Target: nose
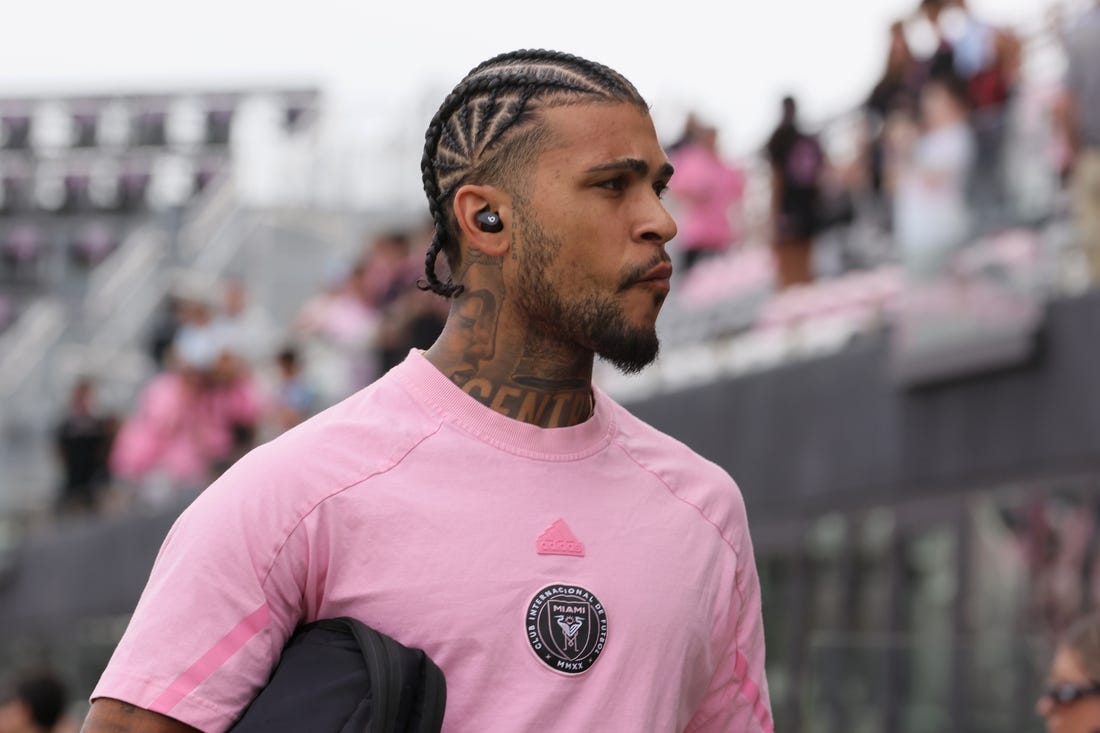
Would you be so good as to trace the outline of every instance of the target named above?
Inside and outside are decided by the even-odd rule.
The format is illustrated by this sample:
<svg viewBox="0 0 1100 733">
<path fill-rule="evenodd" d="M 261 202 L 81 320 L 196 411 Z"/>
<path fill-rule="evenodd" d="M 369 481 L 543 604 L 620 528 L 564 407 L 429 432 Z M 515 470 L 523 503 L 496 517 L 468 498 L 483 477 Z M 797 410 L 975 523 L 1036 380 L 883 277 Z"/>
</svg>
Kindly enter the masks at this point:
<svg viewBox="0 0 1100 733">
<path fill-rule="evenodd" d="M 1049 698 L 1042 696 L 1036 702 L 1036 712 L 1038 716 L 1045 718 L 1049 716 L 1053 708 L 1053 704 Z"/>
<path fill-rule="evenodd" d="M 639 225 L 639 240 L 663 245 L 675 237 L 677 230 L 676 222 L 668 212 L 659 197 L 654 194 L 648 201 Z"/>
</svg>

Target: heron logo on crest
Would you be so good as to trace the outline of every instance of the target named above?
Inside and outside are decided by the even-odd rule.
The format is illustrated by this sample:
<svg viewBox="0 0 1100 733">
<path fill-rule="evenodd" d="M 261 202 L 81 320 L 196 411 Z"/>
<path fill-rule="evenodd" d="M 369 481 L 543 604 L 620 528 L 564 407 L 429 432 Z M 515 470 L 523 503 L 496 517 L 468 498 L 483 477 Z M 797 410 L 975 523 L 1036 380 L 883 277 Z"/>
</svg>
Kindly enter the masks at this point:
<svg viewBox="0 0 1100 733">
<path fill-rule="evenodd" d="M 592 666 L 603 651 L 606 643 L 608 624 L 606 610 L 598 599 L 588 590 L 577 585 L 557 584 L 542 588 L 529 603 L 525 616 L 526 636 L 532 651 L 550 669 L 566 675 L 574 675 L 584 673 Z"/>
</svg>

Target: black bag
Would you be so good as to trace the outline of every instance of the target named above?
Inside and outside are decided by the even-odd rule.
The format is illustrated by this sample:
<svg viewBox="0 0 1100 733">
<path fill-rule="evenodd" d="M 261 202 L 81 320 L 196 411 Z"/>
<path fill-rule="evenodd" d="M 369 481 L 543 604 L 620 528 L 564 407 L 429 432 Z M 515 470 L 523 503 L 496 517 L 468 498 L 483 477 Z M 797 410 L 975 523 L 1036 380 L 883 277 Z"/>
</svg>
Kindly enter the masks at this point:
<svg viewBox="0 0 1100 733">
<path fill-rule="evenodd" d="M 231 729 L 231 733 L 438 733 L 442 725 L 446 695 L 444 674 L 422 650 L 409 648 L 351 618 L 342 617 L 317 621 L 299 628 L 288 642 L 269 681 Z"/>
</svg>

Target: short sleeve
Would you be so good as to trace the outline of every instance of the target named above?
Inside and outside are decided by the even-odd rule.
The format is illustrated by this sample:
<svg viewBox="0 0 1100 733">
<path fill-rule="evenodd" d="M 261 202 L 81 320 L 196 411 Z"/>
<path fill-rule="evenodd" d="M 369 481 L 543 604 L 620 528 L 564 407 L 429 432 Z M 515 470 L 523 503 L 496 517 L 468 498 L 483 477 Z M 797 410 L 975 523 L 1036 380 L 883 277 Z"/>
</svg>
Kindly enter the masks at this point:
<svg viewBox="0 0 1100 733">
<path fill-rule="evenodd" d="M 267 680 L 285 642 L 301 618 L 308 543 L 305 529 L 290 503 L 281 507 L 279 500 L 263 502 L 266 471 L 250 456 L 238 463 L 193 503 L 173 525 L 158 555 L 149 580 L 126 631 L 92 696 L 118 699 L 176 719 L 209 733 L 225 731 Z"/>
<path fill-rule="evenodd" d="M 748 733 L 774 733 L 774 727 L 765 672 L 765 649 L 760 587 L 749 534 L 746 530 L 738 547 L 736 575 L 727 612 L 719 616 L 714 636 L 716 645 L 717 667 L 697 713 L 687 727 L 684 733 L 726 733 L 733 731 Z"/>
</svg>

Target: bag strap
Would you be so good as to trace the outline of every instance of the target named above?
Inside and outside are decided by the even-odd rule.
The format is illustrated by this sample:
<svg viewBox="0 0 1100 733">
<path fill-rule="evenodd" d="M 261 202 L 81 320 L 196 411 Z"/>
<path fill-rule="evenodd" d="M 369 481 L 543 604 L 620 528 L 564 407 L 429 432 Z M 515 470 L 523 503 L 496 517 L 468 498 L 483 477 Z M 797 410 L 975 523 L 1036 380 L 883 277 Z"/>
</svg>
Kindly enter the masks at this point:
<svg viewBox="0 0 1100 733">
<path fill-rule="evenodd" d="M 372 689 L 372 703 L 371 720 L 365 733 L 387 733 L 394 730 L 402 715 L 402 696 L 407 675 L 406 670 L 415 658 L 416 668 L 412 670 L 416 683 L 417 697 L 406 704 L 410 711 L 419 711 L 419 724 L 415 730 L 409 727 L 409 733 L 437 733 L 441 728 L 446 704 L 446 683 L 442 671 L 422 650 L 403 646 L 395 640 L 350 617 L 340 617 L 317 621 L 313 625 L 350 632 L 358 644 L 367 666 Z"/>
</svg>

